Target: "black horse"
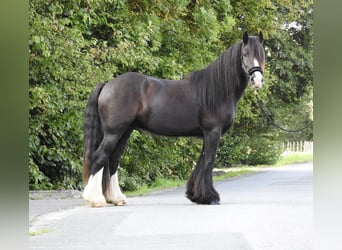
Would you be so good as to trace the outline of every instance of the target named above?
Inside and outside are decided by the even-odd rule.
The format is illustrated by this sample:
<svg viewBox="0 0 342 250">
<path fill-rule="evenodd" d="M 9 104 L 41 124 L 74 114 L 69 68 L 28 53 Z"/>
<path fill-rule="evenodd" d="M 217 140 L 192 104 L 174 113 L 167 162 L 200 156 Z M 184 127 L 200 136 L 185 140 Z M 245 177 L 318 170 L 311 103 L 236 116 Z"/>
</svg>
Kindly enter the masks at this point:
<svg viewBox="0 0 342 250">
<path fill-rule="evenodd" d="M 138 73 L 128 73 L 121 75 L 109 82 L 97 85 L 90 97 L 85 111 L 84 134 L 84 180 L 87 184 L 83 194 L 84 199 L 90 202 L 92 206 L 102 206 L 109 202 L 118 205 L 126 204 L 126 197 L 121 193 L 118 183 L 117 171 L 120 159 L 130 135 L 133 129 L 143 129 L 159 135 L 172 136 L 194 136 L 203 138 L 203 146 L 201 154 L 193 171 L 187 182 L 186 196 L 193 202 L 201 204 L 214 204 L 220 202 L 219 193 L 213 188 L 212 173 L 216 152 L 220 137 L 229 130 L 233 122 L 238 102 L 250 80 L 253 89 L 261 88 L 263 81 L 263 71 L 265 64 L 265 58 L 262 32 L 257 36 L 250 36 L 245 32 L 242 40 L 229 48 L 207 67 L 191 73 L 184 80 L 173 80 L 159 79 Z"/>
</svg>

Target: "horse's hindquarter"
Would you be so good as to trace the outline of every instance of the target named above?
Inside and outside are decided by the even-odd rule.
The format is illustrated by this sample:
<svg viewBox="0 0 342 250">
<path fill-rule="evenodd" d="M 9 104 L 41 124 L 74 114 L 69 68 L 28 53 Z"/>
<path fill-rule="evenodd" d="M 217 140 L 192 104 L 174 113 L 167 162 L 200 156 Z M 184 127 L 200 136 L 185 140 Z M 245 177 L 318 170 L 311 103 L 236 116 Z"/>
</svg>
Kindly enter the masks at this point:
<svg viewBox="0 0 342 250">
<path fill-rule="evenodd" d="M 99 96 L 98 100 L 98 104 L 101 121 L 104 131 L 110 131 L 114 133 L 117 131 L 121 132 L 127 128 L 134 120 L 136 116 L 137 110 L 139 109 L 141 92 L 140 89 L 141 83 L 145 79 L 144 75 L 136 73 L 126 73 L 115 78 L 111 81 L 106 84 L 102 90 Z"/>
<path fill-rule="evenodd" d="M 158 134 L 170 136 L 201 136 L 202 132 L 200 128 L 199 119 L 199 107 L 196 101 L 196 97 L 187 80 L 174 81 L 151 78 L 149 78 L 144 82 L 142 98 L 143 107 L 142 110 L 139 114 L 136 123 L 142 128 Z"/>
</svg>

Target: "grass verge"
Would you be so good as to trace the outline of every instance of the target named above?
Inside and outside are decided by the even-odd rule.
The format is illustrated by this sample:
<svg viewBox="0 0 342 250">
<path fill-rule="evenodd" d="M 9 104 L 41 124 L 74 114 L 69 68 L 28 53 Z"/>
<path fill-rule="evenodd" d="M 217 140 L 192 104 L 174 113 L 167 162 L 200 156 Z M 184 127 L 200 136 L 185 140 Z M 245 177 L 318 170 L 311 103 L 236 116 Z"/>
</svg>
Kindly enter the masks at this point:
<svg viewBox="0 0 342 250">
<path fill-rule="evenodd" d="M 293 153 L 293 154 L 281 156 L 281 157 L 275 165 L 278 166 L 279 166 L 296 163 L 310 162 L 313 161 L 313 154 L 299 153 Z"/>
<path fill-rule="evenodd" d="M 245 167 L 239 167 L 242 168 L 234 171 L 229 171 L 229 170 L 224 173 L 213 177 L 214 181 L 220 181 L 226 179 L 243 175 L 254 172 L 256 171 L 251 168 Z"/>
<path fill-rule="evenodd" d="M 147 185 L 146 184 L 139 188 L 138 190 L 125 192 L 125 195 L 129 197 L 136 196 L 140 196 L 144 195 L 148 193 L 164 190 L 171 189 L 178 187 L 184 186 L 185 184 L 185 180 L 174 179 L 158 178 L 149 186 Z"/>
<path fill-rule="evenodd" d="M 243 166 L 235 168 L 223 168 L 218 169 L 220 174 L 213 177 L 214 181 L 218 181 L 230 178 L 248 174 L 256 171 L 261 168 L 264 168 L 276 166 L 281 166 L 296 163 L 300 163 L 313 161 L 313 154 L 295 153 L 294 154 L 283 156 L 280 158 L 276 164 L 269 166 L 265 165 L 252 167 L 248 166 Z M 138 196 L 142 196 L 149 193 L 163 190 L 172 189 L 178 187 L 185 186 L 186 180 L 158 178 L 157 180 L 150 185 L 144 185 L 136 191 L 130 191 L 124 193 L 129 197 Z"/>
<path fill-rule="evenodd" d="M 48 228 L 43 228 L 41 229 L 37 229 L 39 230 L 29 232 L 29 236 L 31 237 L 40 235 L 51 232 L 53 230 Z"/>
</svg>

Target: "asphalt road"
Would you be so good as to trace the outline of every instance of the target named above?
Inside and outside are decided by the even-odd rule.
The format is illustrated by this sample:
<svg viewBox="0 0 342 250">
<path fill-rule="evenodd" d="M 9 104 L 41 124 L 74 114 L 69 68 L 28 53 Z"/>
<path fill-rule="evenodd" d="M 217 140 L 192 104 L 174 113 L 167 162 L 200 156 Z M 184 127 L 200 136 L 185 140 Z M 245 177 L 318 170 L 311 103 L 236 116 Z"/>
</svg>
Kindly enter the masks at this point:
<svg viewBox="0 0 342 250">
<path fill-rule="evenodd" d="M 120 207 L 110 206 L 102 208 L 93 208 L 83 205 L 59 211 L 33 216 L 30 220 L 30 231 L 38 234 L 29 238 L 30 249 L 42 249 L 46 250 L 59 249 L 67 250 L 72 249 L 159 249 L 217 249 L 240 250 L 300 250 L 313 249 L 313 219 L 312 180 L 313 168 L 312 163 L 302 163 L 279 168 L 269 168 L 254 174 L 215 183 L 215 187 L 219 191 L 221 198 L 221 205 L 196 205 L 187 200 L 184 195 L 185 189 L 181 188 L 140 197 L 129 198 L 127 206 Z M 33 206 L 34 201 L 30 206 L 30 217 L 39 206 Z"/>
</svg>

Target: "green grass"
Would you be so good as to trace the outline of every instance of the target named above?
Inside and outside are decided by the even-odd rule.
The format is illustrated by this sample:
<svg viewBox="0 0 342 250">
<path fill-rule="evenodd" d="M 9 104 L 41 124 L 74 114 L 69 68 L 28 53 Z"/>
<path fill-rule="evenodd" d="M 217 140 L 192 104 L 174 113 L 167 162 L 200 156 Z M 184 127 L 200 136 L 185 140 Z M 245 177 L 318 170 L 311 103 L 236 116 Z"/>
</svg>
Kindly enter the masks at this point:
<svg viewBox="0 0 342 250">
<path fill-rule="evenodd" d="M 230 178 L 238 176 L 243 175 L 254 172 L 256 171 L 252 169 L 245 169 L 245 167 L 241 167 L 241 169 L 234 171 L 227 171 L 223 174 L 218 175 L 213 177 L 214 181 L 219 181 Z"/>
<path fill-rule="evenodd" d="M 185 180 L 160 178 L 158 178 L 149 186 L 146 185 L 146 184 L 139 188 L 138 190 L 125 192 L 125 195 L 129 197 L 136 196 L 140 196 L 153 192 L 158 191 L 175 188 L 177 187 L 184 186 L 185 184 Z"/>
<path fill-rule="evenodd" d="M 290 155 L 284 156 L 282 156 L 275 165 L 279 166 L 296 163 L 310 162 L 313 161 L 313 154 L 299 153 L 295 153 Z"/>
<path fill-rule="evenodd" d="M 32 237 L 32 236 L 36 236 L 51 232 L 53 230 L 48 228 L 47 228 L 43 228 L 41 229 L 37 229 L 39 230 L 29 232 L 29 236 Z"/>
</svg>

